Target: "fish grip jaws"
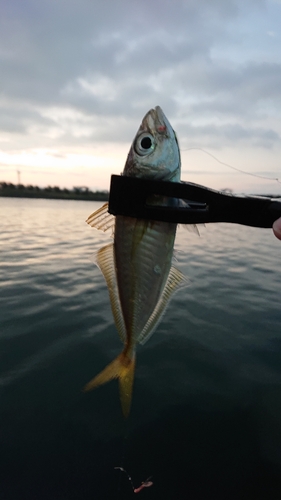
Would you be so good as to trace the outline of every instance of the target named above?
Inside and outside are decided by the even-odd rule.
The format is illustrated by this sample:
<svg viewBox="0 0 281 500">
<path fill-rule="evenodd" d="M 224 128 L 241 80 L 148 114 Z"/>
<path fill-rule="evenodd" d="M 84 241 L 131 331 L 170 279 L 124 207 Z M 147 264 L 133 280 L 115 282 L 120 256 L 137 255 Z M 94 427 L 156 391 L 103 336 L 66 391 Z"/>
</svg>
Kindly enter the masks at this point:
<svg viewBox="0 0 281 500">
<path fill-rule="evenodd" d="M 240 197 L 220 192 L 194 183 L 174 182 L 144 179 L 125 176 L 112 175 L 108 210 L 110 214 L 128 216 L 144 219 L 186 224 L 194 224 L 216 222 L 227 222 L 256 227 L 270 228 L 275 220 L 281 216 L 281 203 L 268 198 L 254 197 L 250 196 Z M 174 198 L 186 202 L 186 206 L 182 206 L 178 203 L 173 206 L 159 205 L 152 205 L 148 202 L 154 195 L 162 197 Z"/>
</svg>

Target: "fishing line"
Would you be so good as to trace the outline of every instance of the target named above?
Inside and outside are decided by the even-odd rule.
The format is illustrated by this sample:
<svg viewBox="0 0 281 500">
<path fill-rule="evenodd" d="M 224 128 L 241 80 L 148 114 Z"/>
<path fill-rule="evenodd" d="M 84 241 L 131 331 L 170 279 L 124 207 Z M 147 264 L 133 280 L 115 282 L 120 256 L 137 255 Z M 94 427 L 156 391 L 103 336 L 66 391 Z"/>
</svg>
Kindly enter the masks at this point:
<svg viewBox="0 0 281 500">
<path fill-rule="evenodd" d="M 281 179 L 277 178 L 268 177 L 257 174 L 254 174 L 240 169 L 220 160 L 215 156 L 202 148 L 190 147 L 192 148 L 182 149 L 180 150 L 183 151 L 197 150 L 201 151 L 208 155 L 214 159 L 219 163 L 232 169 L 243 174 L 267 180 L 275 181 L 281 184 Z"/>
<path fill-rule="evenodd" d="M 128 444 L 127 442 L 128 434 L 128 429 L 127 432 L 125 427 L 124 426 L 123 435 L 123 450 L 121 462 L 122 467 L 118 468 L 121 470 L 119 471 L 123 470 L 123 467 Z M 120 499 L 121 489 L 121 474 L 119 474 L 117 491 L 118 497 L 118 499 Z"/>
<path fill-rule="evenodd" d="M 115 466 L 114 469 L 119 472 L 118 484 L 117 491 L 117 500 L 123 500 L 124 496 L 124 492 L 121 491 L 121 481 L 122 475 L 126 475 L 134 493 L 136 494 L 140 492 L 145 488 L 151 487 L 153 484 L 152 480 L 151 482 L 152 476 L 150 476 L 146 479 L 137 487 L 134 485 L 133 480 L 131 476 L 124 467 L 126 459 L 128 452 L 129 424 L 128 419 L 121 424 L 123 436 L 123 450 L 122 455 L 121 462 L 120 466 Z"/>
</svg>

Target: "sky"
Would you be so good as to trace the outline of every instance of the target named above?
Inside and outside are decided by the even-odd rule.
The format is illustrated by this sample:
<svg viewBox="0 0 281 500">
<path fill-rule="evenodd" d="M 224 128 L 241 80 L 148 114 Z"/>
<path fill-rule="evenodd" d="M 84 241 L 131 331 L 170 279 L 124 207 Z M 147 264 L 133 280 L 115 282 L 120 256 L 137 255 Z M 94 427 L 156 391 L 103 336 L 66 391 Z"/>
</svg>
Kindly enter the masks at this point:
<svg viewBox="0 0 281 500">
<path fill-rule="evenodd" d="M 157 105 L 161 106 L 178 136 L 182 159 L 182 180 L 198 183 L 216 189 L 232 189 L 236 192 L 281 194 L 281 0 L 24 0 L 0 0 L 0 181 L 45 186 L 49 185 L 62 187 L 87 186 L 94 190 L 109 189 L 110 175 L 121 173 L 132 141 L 146 112 Z M 224 164 L 230 165 L 251 175 L 235 171 Z"/>
</svg>

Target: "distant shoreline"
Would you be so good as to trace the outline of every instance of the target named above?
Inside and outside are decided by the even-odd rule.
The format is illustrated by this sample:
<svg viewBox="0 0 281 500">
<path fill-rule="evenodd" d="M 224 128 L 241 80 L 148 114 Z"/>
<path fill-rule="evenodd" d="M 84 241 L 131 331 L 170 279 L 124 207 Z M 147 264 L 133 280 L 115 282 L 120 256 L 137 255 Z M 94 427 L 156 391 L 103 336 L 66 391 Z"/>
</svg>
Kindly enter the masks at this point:
<svg viewBox="0 0 281 500">
<path fill-rule="evenodd" d="M 12 189 L 6 188 L 4 189 L 0 189 L 0 197 L 26 198 L 33 199 L 49 199 L 66 200 L 99 201 L 104 202 L 108 201 L 109 197 L 109 192 L 93 192 L 89 191 L 83 192 L 72 192 L 74 191 L 65 192 L 61 189 L 59 192 L 53 191 L 37 190 L 19 189 Z"/>
<path fill-rule="evenodd" d="M 52 193 L 22 193 L 8 192 L 10 193 L 0 191 L 0 197 L 5 198 L 23 198 L 38 199 L 40 198 L 46 200 L 66 200 L 99 201 L 108 201 L 109 195 L 108 193 L 96 194 L 95 193 L 86 195 L 87 194 L 78 194 L 70 193 L 72 194 Z"/>
</svg>

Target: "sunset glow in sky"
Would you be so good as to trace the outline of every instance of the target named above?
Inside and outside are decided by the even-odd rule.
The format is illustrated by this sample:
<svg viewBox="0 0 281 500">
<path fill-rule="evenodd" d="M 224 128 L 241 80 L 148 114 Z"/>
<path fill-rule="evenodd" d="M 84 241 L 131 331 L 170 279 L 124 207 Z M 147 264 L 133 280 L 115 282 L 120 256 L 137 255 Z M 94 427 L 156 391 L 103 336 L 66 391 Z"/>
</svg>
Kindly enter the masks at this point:
<svg viewBox="0 0 281 500">
<path fill-rule="evenodd" d="M 281 183 L 245 175 L 230 169 L 202 151 L 206 151 L 221 161 L 250 173 L 273 178 L 281 178 L 281 0 L 157 0 L 74 0 L 0 0 L 0 181 L 18 183 L 19 176 L 22 183 L 42 186 L 55 185 L 62 187 L 87 186 L 93 189 L 109 189 L 110 174 L 122 172 L 130 145 L 145 113 L 151 108 L 160 105 L 177 133 L 182 151 L 182 179 L 219 189 L 230 188 L 240 192 L 260 192 L 281 194 Z"/>
</svg>

